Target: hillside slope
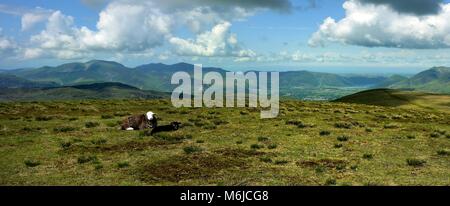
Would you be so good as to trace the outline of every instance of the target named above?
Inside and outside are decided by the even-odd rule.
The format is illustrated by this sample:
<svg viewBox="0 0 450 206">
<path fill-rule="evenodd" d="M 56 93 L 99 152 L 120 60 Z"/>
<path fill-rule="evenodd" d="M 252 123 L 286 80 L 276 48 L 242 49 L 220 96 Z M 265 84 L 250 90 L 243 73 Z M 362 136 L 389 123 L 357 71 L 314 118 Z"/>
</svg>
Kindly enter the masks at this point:
<svg viewBox="0 0 450 206">
<path fill-rule="evenodd" d="M 0 73 L 0 88 L 37 88 L 50 87 L 54 87 L 59 86 L 58 84 L 51 82 L 43 82 L 33 81 L 18 77 L 14 75 Z"/>
<path fill-rule="evenodd" d="M 439 93 L 450 93 L 450 67 L 435 67 L 428 70 L 421 72 L 414 76 L 406 80 L 401 81 L 393 84 L 388 87 L 392 88 L 409 88 L 421 91 Z"/>
<path fill-rule="evenodd" d="M 387 89 L 374 89 L 360 92 L 340 98 L 333 102 L 338 102 L 360 104 L 394 107 L 411 108 L 419 109 L 436 110 L 450 112 L 450 95 L 438 94 L 426 93 L 414 91 L 399 90 Z"/>
<path fill-rule="evenodd" d="M 67 100 L 90 99 L 146 99 L 165 98 L 170 97 L 168 93 L 153 91 L 146 91 L 127 85 L 120 83 L 96 83 L 92 84 L 49 88 L 5 88 L 0 91 L 0 101 L 27 101 L 50 100 Z"/>
</svg>

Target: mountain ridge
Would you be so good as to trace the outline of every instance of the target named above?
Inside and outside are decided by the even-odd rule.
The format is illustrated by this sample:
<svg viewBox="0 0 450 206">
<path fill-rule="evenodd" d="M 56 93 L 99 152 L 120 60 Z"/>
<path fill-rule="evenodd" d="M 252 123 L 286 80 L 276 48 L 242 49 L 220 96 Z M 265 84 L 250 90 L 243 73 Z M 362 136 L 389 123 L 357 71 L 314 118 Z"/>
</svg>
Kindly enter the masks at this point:
<svg viewBox="0 0 450 206">
<path fill-rule="evenodd" d="M 37 81 L 54 82 L 61 86 L 67 86 L 85 84 L 111 82 L 118 82 L 129 85 L 144 90 L 150 90 L 170 92 L 177 86 L 170 83 L 173 73 L 181 71 L 193 74 L 194 65 L 184 62 L 174 64 L 152 63 L 140 65 L 132 68 L 113 61 L 96 60 L 92 60 L 83 63 L 79 62 L 68 63 L 53 67 L 47 66 L 29 69 L 21 69 L 2 71 L 0 74 L 9 74 L 32 81 Z M 450 68 L 446 67 L 435 67 L 421 72 L 409 78 L 399 75 L 386 76 L 360 75 L 343 75 L 320 72 L 313 72 L 304 70 L 296 71 L 288 71 L 280 72 L 280 89 L 281 93 L 298 98 L 302 98 L 311 90 L 318 94 L 320 99 L 322 89 L 338 88 L 354 88 L 348 91 L 334 95 L 335 91 L 330 91 L 331 97 L 332 98 L 371 88 L 414 89 L 420 91 L 450 93 Z M 203 74 L 210 72 L 218 72 L 222 74 L 229 71 L 224 69 L 216 67 L 203 67 Z"/>
</svg>

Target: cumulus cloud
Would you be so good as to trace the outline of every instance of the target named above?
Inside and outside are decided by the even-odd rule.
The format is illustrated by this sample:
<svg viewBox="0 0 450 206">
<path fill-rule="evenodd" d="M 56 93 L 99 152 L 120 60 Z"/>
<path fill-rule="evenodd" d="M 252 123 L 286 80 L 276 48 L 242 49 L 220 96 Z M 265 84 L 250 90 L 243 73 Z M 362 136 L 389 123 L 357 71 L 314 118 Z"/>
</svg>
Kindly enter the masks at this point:
<svg viewBox="0 0 450 206">
<path fill-rule="evenodd" d="M 365 3 L 377 5 L 386 5 L 390 7 L 394 10 L 401 13 L 406 13 L 418 15 L 425 15 L 436 14 L 440 12 L 441 10 L 441 5 L 443 2 L 443 0 L 409 0 L 405 1 L 399 0 L 359 0 L 360 2 Z"/>
<path fill-rule="evenodd" d="M 158 10 L 154 4 L 150 2 L 139 4 L 132 4 L 121 2 L 113 2 L 107 6 L 107 8 L 100 13 L 100 17 L 97 23 L 97 31 L 93 31 L 85 27 L 81 28 L 80 32 L 81 40 L 84 45 L 89 48 L 102 49 L 106 49 L 140 51 L 157 46 L 161 45 L 164 38 L 170 34 L 173 23 L 172 19 L 169 15 L 165 14 Z"/>
<path fill-rule="evenodd" d="M 3 35 L 2 32 L 2 28 L 0 28 L 0 56 L 4 57 L 7 56 L 11 56 L 12 53 L 16 53 L 16 51 L 18 48 L 18 47 L 14 40 Z"/>
<path fill-rule="evenodd" d="M 230 27 L 231 23 L 227 22 L 223 22 L 213 27 L 211 31 L 208 31 L 198 35 L 195 40 L 191 39 L 186 40 L 181 38 L 175 37 L 170 38 L 169 42 L 174 46 L 175 50 L 179 55 L 188 56 L 204 56 L 208 57 L 215 56 L 226 56 L 247 57 L 253 55 L 253 52 L 249 50 L 245 50 L 241 49 L 239 45 L 235 34 L 229 32 Z"/>
<path fill-rule="evenodd" d="M 35 10 L 29 11 L 22 14 L 21 21 L 21 27 L 22 31 L 25 31 L 30 29 L 39 23 L 44 22 L 48 19 L 52 12 L 53 11 L 43 9 L 41 8 L 36 8 Z"/>
<path fill-rule="evenodd" d="M 117 53 L 140 55 L 155 54 L 152 50 L 165 44 L 179 55 L 184 56 L 205 56 L 210 57 L 214 56 L 249 57 L 255 55 L 253 51 L 247 49 L 243 49 L 237 40 L 236 34 L 229 33 L 231 22 L 242 20 L 263 9 L 270 9 L 278 11 L 289 11 L 292 6 L 289 0 L 260 0 L 238 1 L 208 0 L 195 0 L 191 1 L 171 0 L 162 1 L 156 0 L 145 1 L 139 0 L 117 0 L 108 1 L 108 5 L 99 13 L 99 18 L 94 28 L 76 26 L 74 18 L 64 14 L 60 11 L 45 10 L 30 12 L 22 15 L 22 30 L 28 30 L 38 23 L 45 21 L 45 29 L 38 33 L 31 36 L 29 44 L 22 51 L 24 58 L 54 57 L 68 59 L 82 58 L 96 52 Z M 182 37 L 176 37 L 179 29 L 192 31 L 193 38 Z M 86 0 L 82 2 L 88 4 L 98 2 Z M 168 55 L 162 55 L 163 59 Z"/>
<path fill-rule="evenodd" d="M 346 44 L 370 47 L 384 47 L 416 49 L 450 48 L 450 17 L 450 4 L 441 5 L 442 11 L 436 15 L 420 16 L 400 13 L 385 5 L 380 5 L 364 4 L 357 0 L 350 0 L 345 2 L 343 6 L 346 12 L 345 17 L 338 21 L 330 17 L 324 20 L 318 31 L 313 34 L 309 41 L 309 45 L 314 46 L 323 46 L 329 42 L 338 42 Z"/>
<path fill-rule="evenodd" d="M 59 55 L 59 53 L 66 53 L 70 51 L 75 52 L 75 50 L 80 48 L 78 39 L 74 34 L 79 33 L 73 25 L 73 17 L 64 15 L 59 11 L 54 11 L 49 17 L 46 24 L 46 28 L 38 34 L 31 37 L 30 42 L 37 47 L 33 48 L 29 48 L 25 49 L 25 57 L 29 58 L 33 58 L 41 57 L 41 55 L 44 55 L 44 51 L 49 52 L 56 53 L 56 56 L 68 56 L 66 55 Z"/>
</svg>

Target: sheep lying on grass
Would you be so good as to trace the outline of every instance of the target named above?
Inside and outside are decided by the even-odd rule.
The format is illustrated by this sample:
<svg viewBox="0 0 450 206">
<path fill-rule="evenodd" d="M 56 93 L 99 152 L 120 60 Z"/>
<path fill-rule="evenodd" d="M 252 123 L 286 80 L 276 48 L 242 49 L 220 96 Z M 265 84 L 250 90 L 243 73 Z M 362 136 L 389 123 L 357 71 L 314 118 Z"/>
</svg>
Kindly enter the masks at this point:
<svg viewBox="0 0 450 206">
<path fill-rule="evenodd" d="M 157 120 L 156 115 L 152 112 L 148 112 L 145 114 L 129 116 L 122 121 L 121 128 L 123 130 L 142 130 L 152 128 L 156 128 L 157 126 Z"/>
<path fill-rule="evenodd" d="M 178 122 L 174 121 L 176 122 L 172 122 L 168 125 L 158 126 L 152 129 L 150 133 L 150 135 L 154 135 L 153 134 L 165 131 L 174 131 L 178 130 L 181 124 L 182 123 Z"/>
</svg>

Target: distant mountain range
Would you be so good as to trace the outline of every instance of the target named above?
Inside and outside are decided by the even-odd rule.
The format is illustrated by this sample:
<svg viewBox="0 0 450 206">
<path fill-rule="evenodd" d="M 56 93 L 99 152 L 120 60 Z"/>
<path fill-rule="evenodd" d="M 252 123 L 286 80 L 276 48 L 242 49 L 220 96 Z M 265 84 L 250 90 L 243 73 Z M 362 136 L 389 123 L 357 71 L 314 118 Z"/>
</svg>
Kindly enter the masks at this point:
<svg viewBox="0 0 450 206">
<path fill-rule="evenodd" d="M 149 90 L 165 92 L 170 92 L 178 85 L 171 85 L 170 82 L 172 74 L 179 71 L 183 71 L 192 74 L 194 65 L 185 63 L 181 63 L 170 65 L 155 63 L 138 66 L 134 68 L 129 68 L 117 62 L 97 60 L 93 60 L 85 63 L 69 63 L 54 67 L 47 66 L 38 68 L 28 69 L 20 69 L 0 71 L 0 88 L 39 88 L 69 86 L 89 84 L 96 83 L 117 82 L 135 87 L 141 90 Z M 412 89 L 429 92 L 444 93 L 450 93 L 450 68 L 444 67 L 436 67 L 420 73 L 410 78 L 398 75 L 389 76 L 342 75 L 305 71 L 296 71 L 280 72 L 280 93 L 284 96 L 308 99 L 332 99 L 356 92 L 371 88 L 381 88 Z M 204 73 L 212 71 L 218 72 L 224 74 L 227 70 L 211 67 L 207 67 L 202 69 Z"/>
<path fill-rule="evenodd" d="M 169 65 L 159 63 L 142 65 L 134 68 L 128 68 L 123 65 L 116 62 L 95 60 L 84 63 L 69 63 L 54 67 L 47 66 L 34 69 L 20 69 L 5 71 L 2 73 L 12 75 L 29 80 L 38 81 L 53 82 L 59 85 L 71 85 L 104 82 L 119 82 L 137 87 L 141 89 L 147 89 L 165 91 L 171 91 L 174 86 L 170 84 L 170 80 L 173 73 L 181 71 L 193 74 L 194 65 L 185 63 L 181 63 Z M 353 76 L 347 77 L 334 74 L 303 71 L 280 72 L 280 87 L 345 87 L 374 85 L 380 82 L 387 80 L 387 77 L 381 77 Z M 228 71 L 220 68 L 207 67 L 202 69 L 204 73 L 213 71 L 223 74 Z"/>
</svg>

